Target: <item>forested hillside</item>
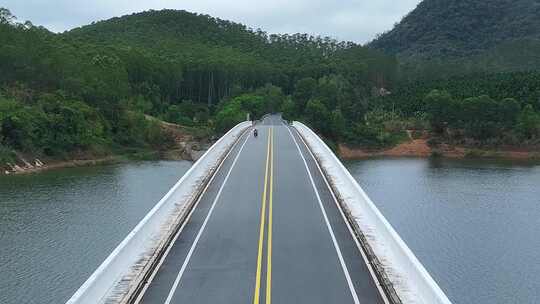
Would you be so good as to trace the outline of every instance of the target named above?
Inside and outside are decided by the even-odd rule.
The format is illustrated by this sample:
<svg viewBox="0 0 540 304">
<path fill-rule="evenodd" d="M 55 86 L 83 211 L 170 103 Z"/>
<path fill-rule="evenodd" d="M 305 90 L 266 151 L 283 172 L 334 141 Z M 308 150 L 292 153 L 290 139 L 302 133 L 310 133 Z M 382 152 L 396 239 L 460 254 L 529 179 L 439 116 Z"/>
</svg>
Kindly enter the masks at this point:
<svg viewBox="0 0 540 304">
<path fill-rule="evenodd" d="M 461 57 L 478 53 L 495 47 L 503 43 L 516 40 L 540 40 L 540 3 L 535 0 L 493 0 L 489 1 L 477 0 L 424 0 L 398 24 L 391 30 L 372 42 L 372 46 L 403 57 L 417 57 L 426 59 L 440 57 Z"/>
<path fill-rule="evenodd" d="M 419 75 L 433 75 L 433 70 L 444 76 L 461 75 L 472 72 L 504 72 L 532 70 L 540 68 L 540 17 L 540 3 L 535 0 L 424 0 L 392 29 L 370 43 L 371 47 L 382 50 L 388 54 L 397 55 L 404 65 L 406 76 L 410 78 Z"/>
<path fill-rule="evenodd" d="M 540 2 L 533 0 L 495 0 L 491 1 L 473 0 L 424 0 L 393 28 L 370 43 L 370 47 L 398 57 L 400 68 L 399 80 L 394 86 L 393 94 L 379 98 L 371 103 L 384 110 L 397 113 L 400 118 L 392 121 L 408 121 L 408 127 L 428 129 L 445 142 L 475 146 L 499 146 L 504 145 L 538 147 L 540 132 L 540 20 Z"/>
<path fill-rule="evenodd" d="M 55 34 L 29 22 L 21 23 L 5 8 L 0 13 L 0 152 L 2 162 L 13 160 L 15 152 L 64 158 L 82 151 L 105 153 L 116 149 L 157 147 L 167 142 L 156 123 L 145 119 L 144 114 L 150 114 L 168 121 L 221 132 L 249 113 L 256 116 L 271 111 L 285 111 L 295 115 L 334 115 L 338 120 L 361 121 L 367 108 L 366 101 L 377 88 L 390 86 L 395 77 L 397 64 L 395 59 L 353 43 L 301 34 L 289 35 L 270 35 L 260 30 L 254 31 L 242 25 L 208 16 L 173 10 L 150 11 L 100 22 L 61 34 Z"/>
<path fill-rule="evenodd" d="M 147 119 L 148 115 L 208 134 L 224 132 L 249 114 L 255 118 L 270 112 L 283 112 L 285 118 L 305 121 L 322 135 L 330 144 L 345 143 L 351 146 L 386 148 L 407 139 L 406 129 L 431 133 L 441 141 L 479 147 L 509 145 L 535 149 L 540 143 L 540 77 L 538 72 L 512 72 L 534 69 L 537 43 L 532 27 L 518 27 L 530 41 L 522 43 L 518 53 L 512 46 L 519 42 L 497 43 L 517 33 L 494 21 L 491 15 L 480 23 L 474 23 L 484 9 L 496 9 L 493 14 L 500 10 L 505 1 L 497 0 L 493 6 L 467 0 L 478 5 L 462 16 L 474 24 L 469 26 L 483 36 L 473 44 L 457 34 L 470 28 L 459 27 L 450 31 L 441 25 L 415 29 L 418 12 L 413 12 L 393 31 L 374 42 L 370 48 L 353 43 L 301 34 L 277 35 L 205 15 L 173 10 L 149 11 L 99 22 L 58 35 L 28 22 L 18 22 L 7 9 L 0 9 L 0 164 L 16 161 L 22 155 L 69 159 L 81 155 L 105 155 L 150 149 L 164 149 L 171 141 L 155 119 Z M 431 54 L 434 48 L 465 46 L 470 52 L 442 52 L 438 60 L 400 61 L 372 48 L 388 42 L 389 46 L 379 47 L 398 54 Z M 416 9 L 424 13 L 425 22 L 464 10 L 462 2 L 450 1 L 442 12 L 443 1 L 427 0 Z M 410 32 L 397 47 L 386 39 L 404 27 Z M 431 32 L 431 28 L 438 29 L 431 34 L 443 40 L 438 42 L 425 41 L 423 32 Z M 514 61 L 500 59 L 513 54 L 524 55 Z M 504 27 L 505 33 L 488 34 L 497 27 Z M 531 18 L 514 22 L 526 24 L 537 22 Z M 519 1 L 513 12 L 524 6 L 526 1 Z M 480 51 L 491 47 L 490 57 Z M 453 21 L 464 23 L 461 17 Z"/>
<path fill-rule="evenodd" d="M 455 143 L 480 146 L 485 145 L 491 146 L 506 145 L 517 147 L 537 146 L 540 142 L 540 72 L 516 72 L 514 73 L 484 74 L 473 74 L 446 79 L 441 79 L 429 81 L 419 81 L 401 84 L 391 95 L 380 98 L 378 104 L 388 111 L 398 111 L 404 117 L 412 117 L 429 123 L 430 129 L 436 134 L 443 135 L 446 139 Z"/>
<path fill-rule="evenodd" d="M 140 13 L 100 22 L 67 32 L 64 36 L 74 41 L 85 42 L 117 49 L 121 52 L 128 51 L 133 56 L 138 57 L 128 61 L 128 68 L 139 71 L 144 70 L 140 65 L 153 66 L 149 60 L 167 62 L 171 72 L 181 78 L 172 91 L 164 93 L 174 99 L 184 99 L 211 104 L 219 102 L 224 96 L 228 96 L 235 87 L 253 89 L 271 83 L 282 88 L 287 94 L 291 93 L 297 80 L 306 77 L 318 78 L 331 74 L 343 74 L 369 91 L 374 83 L 382 87 L 394 78 L 395 60 L 350 42 L 339 42 L 330 38 L 315 37 L 304 34 L 284 35 L 269 34 L 261 30 L 252 30 L 241 24 L 184 11 L 164 10 Z M 138 79 L 145 82 L 149 79 Z"/>
</svg>

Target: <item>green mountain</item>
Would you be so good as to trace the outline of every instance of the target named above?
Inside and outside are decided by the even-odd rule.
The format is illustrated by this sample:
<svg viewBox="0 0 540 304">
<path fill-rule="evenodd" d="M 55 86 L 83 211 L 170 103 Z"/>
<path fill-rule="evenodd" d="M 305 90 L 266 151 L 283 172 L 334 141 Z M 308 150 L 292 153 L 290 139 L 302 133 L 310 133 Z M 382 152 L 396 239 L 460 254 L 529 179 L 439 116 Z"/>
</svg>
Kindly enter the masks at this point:
<svg viewBox="0 0 540 304">
<path fill-rule="evenodd" d="M 521 25 L 512 27 L 496 22 L 509 19 L 499 10 L 534 14 L 536 6 L 523 7 L 525 0 L 518 1 L 515 7 L 487 4 L 471 0 L 462 2 L 426 0 L 395 29 L 367 47 L 334 39 L 303 34 L 269 34 L 261 30 L 253 30 L 241 24 L 204 15 L 174 10 L 149 11 L 98 22 L 60 34 L 56 34 L 27 22 L 18 22 L 7 9 L 0 8 L 0 164 L 14 161 L 20 154 L 61 158 L 165 148 L 171 140 L 156 121 L 147 119 L 148 115 L 167 121 L 187 126 L 203 134 L 223 132 L 250 114 L 253 118 L 269 112 L 282 112 L 286 118 L 304 121 L 331 142 L 378 147 L 390 146 L 406 138 L 405 129 L 428 129 L 433 126 L 440 132 L 445 126 L 466 132 L 466 140 L 472 138 L 480 143 L 537 143 L 540 136 L 539 72 L 509 73 L 488 77 L 482 71 L 508 71 L 531 69 L 540 66 L 540 60 L 534 48 L 540 45 L 534 31 L 535 18 L 510 19 Z M 441 80 L 441 76 L 465 75 L 465 77 Z M 449 110 L 453 114 L 443 119 L 439 112 Z M 475 10 L 463 3 L 476 3 Z M 482 117 L 485 107 L 493 110 Z M 396 55 L 403 60 L 399 66 Z"/>
<path fill-rule="evenodd" d="M 295 81 L 305 77 L 313 77 L 317 79 L 330 74 L 345 74 L 355 78 L 356 83 L 385 85 L 393 76 L 395 60 L 378 52 L 350 42 L 342 42 L 326 37 L 315 37 L 304 34 L 281 35 L 269 34 L 261 30 L 253 30 L 241 24 L 204 15 L 174 10 L 162 10 L 139 13 L 99 22 L 63 34 L 69 40 L 116 48 L 120 50 L 135 50 L 145 56 L 168 62 L 179 67 L 182 72 L 183 87 L 191 87 L 191 92 L 181 92 L 177 98 L 198 101 L 206 101 L 211 104 L 228 95 L 233 87 L 254 88 L 270 83 L 281 87 L 288 93 L 292 92 Z M 371 89 L 369 84 L 366 89 Z"/>
<path fill-rule="evenodd" d="M 518 70 L 523 70 L 540 67 L 540 17 L 540 0 L 424 0 L 398 24 L 391 30 L 381 35 L 370 43 L 371 47 L 399 57 L 403 62 L 411 62 L 424 60 L 435 61 L 445 60 L 462 62 L 466 67 L 499 71 Z"/>
<path fill-rule="evenodd" d="M 158 148 L 168 141 L 155 123 L 144 118 L 149 115 L 187 126 L 223 131 L 250 113 L 255 116 L 271 111 L 281 111 L 293 115 L 310 115 L 314 120 L 326 122 L 331 118 L 341 127 L 343 118 L 350 121 L 362 119 L 367 106 L 366 102 L 376 87 L 388 87 L 396 76 L 397 63 L 394 57 L 350 42 L 341 42 L 334 39 L 303 34 L 277 35 L 251 29 L 243 25 L 205 15 L 173 10 L 149 11 L 98 22 L 58 35 L 29 22 L 18 22 L 9 10 L 0 8 L 0 164 L 14 159 L 14 151 L 42 156 L 63 157 L 93 150 L 97 155 L 124 148 Z M 331 134 L 330 128 L 325 125 L 326 133 Z"/>
</svg>

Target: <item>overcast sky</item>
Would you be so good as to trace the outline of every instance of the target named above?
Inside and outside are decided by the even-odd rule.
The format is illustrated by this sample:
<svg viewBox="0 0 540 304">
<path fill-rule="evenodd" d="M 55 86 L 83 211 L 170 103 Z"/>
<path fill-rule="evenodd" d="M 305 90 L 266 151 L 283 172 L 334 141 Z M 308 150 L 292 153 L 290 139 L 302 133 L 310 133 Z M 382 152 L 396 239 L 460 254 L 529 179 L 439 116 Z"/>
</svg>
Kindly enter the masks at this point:
<svg viewBox="0 0 540 304">
<path fill-rule="evenodd" d="M 299 32 L 333 37 L 342 40 L 349 40 L 362 43 L 370 41 L 376 34 L 389 29 L 420 2 L 420 0 L 237 0 L 233 1 L 221 0 L 1 0 L 0 7 L 7 7 L 21 21 L 29 20 L 36 25 L 42 25 L 55 32 L 59 32 L 100 20 L 150 9 L 182 9 L 193 12 L 202 13 L 245 24 L 253 28 L 260 28 L 270 33 L 294 33 Z"/>
</svg>

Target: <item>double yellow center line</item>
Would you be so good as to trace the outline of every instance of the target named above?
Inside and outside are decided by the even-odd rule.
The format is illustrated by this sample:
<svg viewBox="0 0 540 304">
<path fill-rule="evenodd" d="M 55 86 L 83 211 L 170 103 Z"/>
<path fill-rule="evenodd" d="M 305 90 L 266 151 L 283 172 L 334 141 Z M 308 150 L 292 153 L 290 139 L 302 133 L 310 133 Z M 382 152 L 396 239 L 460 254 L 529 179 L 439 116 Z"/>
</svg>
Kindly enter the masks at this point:
<svg viewBox="0 0 540 304">
<path fill-rule="evenodd" d="M 267 197 L 268 197 L 268 221 L 267 244 L 266 291 L 266 304 L 271 304 L 271 287 L 272 265 L 272 216 L 273 194 L 273 171 L 274 164 L 273 160 L 274 156 L 273 149 L 273 128 L 270 128 L 268 136 L 267 147 L 267 152 L 265 168 L 264 188 L 263 192 L 261 214 L 257 262 L 256 279 L 253 304 L 260 304 L 260 294 L 263 253 L 265 229 Z"/>
</svg>

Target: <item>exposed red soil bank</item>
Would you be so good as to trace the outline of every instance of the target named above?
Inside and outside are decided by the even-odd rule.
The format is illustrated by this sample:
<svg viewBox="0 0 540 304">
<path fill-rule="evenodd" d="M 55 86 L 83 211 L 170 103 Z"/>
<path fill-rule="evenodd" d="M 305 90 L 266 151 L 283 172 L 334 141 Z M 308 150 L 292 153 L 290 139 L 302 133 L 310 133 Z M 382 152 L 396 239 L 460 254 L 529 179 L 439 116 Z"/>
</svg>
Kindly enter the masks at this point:
<svg viewBox="0 0 540 304">
<path fill-rule="evenodd" d="M 341 144 L 338 147 L 338 155 L 344 159 L 359 159 L 371 157 L 385 156 L 390 157 L 422 157 L 439 156 L 451 158 L 480 157 L 491 158 L 500 158 L 522 160 L 535 160 L 540 159 L 540 150 L 536 149 L 514 149 L 488 150 L 455 146 L 451 146 L 447 144 L 440 144 L 435 148 L 429 147 L 427 139 L 413 139 L 391 148 L 379 150 L 372 150 L 361 148 L 354 148 Z"/>
</svg>

